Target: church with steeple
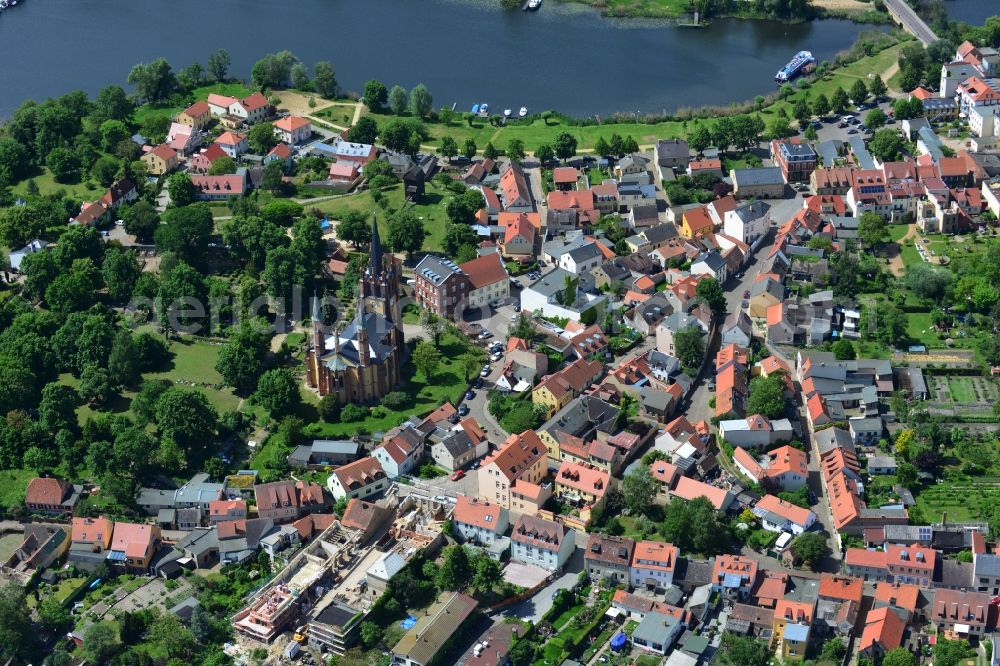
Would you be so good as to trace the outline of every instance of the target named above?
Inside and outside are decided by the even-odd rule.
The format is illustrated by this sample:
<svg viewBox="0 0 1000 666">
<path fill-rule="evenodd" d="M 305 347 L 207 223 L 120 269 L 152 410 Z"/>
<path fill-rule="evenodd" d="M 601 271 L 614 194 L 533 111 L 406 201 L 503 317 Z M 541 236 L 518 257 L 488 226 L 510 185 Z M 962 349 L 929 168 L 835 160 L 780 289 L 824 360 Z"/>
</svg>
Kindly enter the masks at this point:
<svg viewBox="0 0 1000 666">
<path fill-rule="evenodd" d="M 326 335 L 319 311 L 319 301 L 314 299 L 312 317 L 312 340 L 305 359 L 307 383 L 322 396 L 335 395 L 340 403 L 368 404 L 377 402 L 385 395 L 398 387 L 406 354 L 399 297 L 401 267 L 393 255 L 383 253 L 377 223 L 373 216 L 372 236 L 369 261 L 359 280 L 354 317 L 342 331 L 334 330 L 333 335 Z"/>
</svg>

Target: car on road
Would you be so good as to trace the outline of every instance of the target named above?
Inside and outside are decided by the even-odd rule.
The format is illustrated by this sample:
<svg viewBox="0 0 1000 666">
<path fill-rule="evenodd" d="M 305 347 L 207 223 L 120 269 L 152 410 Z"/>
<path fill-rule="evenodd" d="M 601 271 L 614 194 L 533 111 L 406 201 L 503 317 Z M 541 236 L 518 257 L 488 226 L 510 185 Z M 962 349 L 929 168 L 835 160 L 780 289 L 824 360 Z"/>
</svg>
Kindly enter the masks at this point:
<svg viewBox="0 0 1000 666">
<path fill-rule="evenodd" d="M 481 370 L 480 377 L 483 378 L 487 377 L 490 374 L 491 370 L 490 366 L 487 364 L 488 365 L 484 365 L 483 369 Z"/>
<path fill-rule="evenodd" d="M 858 130 L 853 128 L 852 128 L 848 130 L 847 134 L 852 135 L 858 134 Z"/>
<path fill-rule="evenodd" d="M 454 472 L 450 477 L 450 481 L 457 481 L 463 478 L 465 474 L 464 470 L 460 469 Z"/>
<path fill-rule="evenodd" d="M 750 297 L 751 291 L 748 289 L 743 292 L 743 298 L 745 299 Z"/>
<path fill-rule="evenodd" d="M 843 129 L 847 127 L 847 123 L 845 122 L 840 122 L 837 127 Z"/>
<path fill-rule="evenodd" d="M 489 338 L 493 336 L 492 332 L 488 330 L 484 330 L 478 335 L 479 339 L 483 339 L 484 340 Z"/>
<path fill-rule="evenodd" d="M 467 404 L 463 403 L 459 406 L 458 415 L 463 417 L 469 414 L 470 410 Z"/>
<path fill-rule="evenodd" d="M 494 352 L 491 356 L 491 361 L 495 362 L 500 360 L 503 356 L 503 352 L 501 351 L 496 351 L 498 352 Z"/>
<path fill-rule="evenodd" d="M 459 422 L 460 418 L 457 412 L 455 412 L 450 415 L 448 419 L 450 423 L 455 424 Z"/>
<path fill-rule="evenodd" d="M 465 400 L 471 400 L 475 398 L 475 392 L 471 390 L 468 390 L 465 395 Z"/>
</svg>

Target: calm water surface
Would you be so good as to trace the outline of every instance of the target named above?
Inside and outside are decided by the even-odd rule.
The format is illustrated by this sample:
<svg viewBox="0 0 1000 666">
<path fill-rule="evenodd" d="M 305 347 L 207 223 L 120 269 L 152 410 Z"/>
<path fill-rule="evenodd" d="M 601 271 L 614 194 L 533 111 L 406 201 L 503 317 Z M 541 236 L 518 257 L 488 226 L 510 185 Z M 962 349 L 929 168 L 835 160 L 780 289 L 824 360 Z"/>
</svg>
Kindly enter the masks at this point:
<svg viewBox="0 0 1000 666">
<path fill-rule="evenodd" d="M 578 5 L 560 5 L 548 0 L 539 13 L 500 12 L 492 0 L 209 0 L 28 0 L 0 17 L 0 117 L 7 115 L 27 97 L 40 99 L 80 88 L 92 94 L 107 83 L 123 83 L 132 64 L 164 56 L 178 69 L 224 46 L 233 56 L 232 74 L 246 78 L 253 63 L 264 53 L 288 48 L 309 64 L 324 59 L 334 63 L 342 87 L 356 91 L 372 76 L 409 88 L 420 81 L 428 85 L 438 106 L 455 102 L 464 109 L 479 101 L 489 101 L 494 109 L 527 107 L 536 111 L 553 107 L 578 116 L 624 111 L 656 112 L 677 107 L 745 100 L 774 89 L 773 75 L 798 49 L 810 49 L 823 60 L 850 46 L 862 27 L 845 21 L 825 21 L 791 26 L 765 21 L 718 21 L 703 29 L 674 28 L 649 22 L 613 23 Z"/>
<path fill-rule="evenodd" d="M 949 18 L 966 22 L 972 24 L 982 24 L 987 17 L 994 15 L 1000 14 L 1000 2 L 997 0 L 947 0 L 945 3 Z"/>
</svg>

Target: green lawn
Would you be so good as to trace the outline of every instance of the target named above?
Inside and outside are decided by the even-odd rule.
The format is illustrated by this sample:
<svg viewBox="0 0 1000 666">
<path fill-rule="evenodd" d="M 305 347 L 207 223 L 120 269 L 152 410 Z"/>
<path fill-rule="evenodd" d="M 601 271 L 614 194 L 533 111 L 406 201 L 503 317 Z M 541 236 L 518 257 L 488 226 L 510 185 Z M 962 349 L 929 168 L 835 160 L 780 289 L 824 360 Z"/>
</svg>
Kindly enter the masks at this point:
<svg viewBox="0 0 1000 666">
<path fill-rule="evenodd" d="M 691 8 L 690 0 L 558 0 L 564 2 L 581 2 L 599 9 L 607 16 L 626 17 L 663 18 L 677 18 L 687 15 Z"/>
<path fill-rule="evenodd" d="M 64 601 L 76 590 L 89 579 L 85 576 L 80 576 L 61 580 L 54 586 L 49 587 L 45 590 L 46 596 L 53 596 L 60 602 Z"/>
<path fill-rule="evenodd" d="M 10 557 L 18 548 L 24 540 L 23 534 L 15 533 L 10 533 L 0 537 L 0 562 L 6 562 Z"/>
<path fill-rule="evenodd" d="M 93 200 L 102 195 L 107 189 L 92 181 L 69 184 L 57 183 L 46 167 L 41 167 L 38 173 L 30 178 L 23 180 L 11 188 L 11 193 L 15 196 L 27 197 L 27 184 L 29 180 L 34 179 L 40 195 L 50 195 L 62 191 L 71 198 L 81 200 Z"/>
<path fill-rule="evenodd" d="M 341 437 L 355 434 L 363 429 L 370 433 L 386 431 L 396 426 L 412 414 L 425 415 L 446 402 L 457 404 L 468 387 L 471 377 L 462 377 L 463 370 L 460 358 L 470 347 L 469 343 L 449 333 L 443 336 L 440 348 L 444 358 L 437 375 L 430 381 L 415 371 L 409 362 L 403 368 L 403 382 L 399 390 L 411 395 L 411 403 L 399 411 L 394 411 L 381 407 L 376 407 L 368 418 L 358 422 L 333 424 L 324 422 L 313 423 L 305 427 L 305 435 L 312 437 Z"/>
<path fill-rule="evenodd" d="M 223 386 L 223 378 L 214 368 L 223 345 L 214 344 L 200 340 L 171 340 L 170 350 L 174 355 L 169 369 L 160 372 L 144 375 L 149 379 L 163 379 L 171 381 L 178 385 L 192 387 L 184 382 L 195 382 L 194 387 L 205 393 L 210 403 L 220 412 L 235 410 L 239 406 L 240 398 L 234 394 L 231 388 Z"/>
<path fill-rule="evenodd" d="M 423 249 L 441 251 L 447 219 L 444 204 L 452 194 L 433 181 L 426 184 L 425 194 L 421 201 L 411 206 L 416 215 L 423 220 L 426 235 Z M 331 215 L 335 219 L 346 211 L 353 210 L 370 214 L 375 208 L 370 191 L 365 191 L 357 194 L 348 195 L 315 204 L 305 204 L 308 209 L 316 208 Z M 389 204 L 397 210 L 404 205 L 402 184 L 399 184 L 385 191 Z M 388 220 L 385 214 L 379 210 L 379 230 L 384 240 L 388 234 Z"/>
<path fill-rule="evenodd" d="M 947 378 L 948 388 L 953 402 L 962 403 L 976 403 L 978 400 L 972 378 L 957 376 L 953 376 Z"/>
<path fill-rule="evenodd" d="M 926 520 L 939 521 L 943 513 L 947 512 L 948 520 L 960 522 L 980 521 L 985 519 L 986 513 L 1000 502 L 1000 484 L 995 483 L 966 481 L 958 481 L 939 484 L 922 489 L 916 496 L 917 506 Z"/>
<path fill-rule="evenodd" d="M 888 230 L 889 236 L 892 242 L 898 243 L 907 232 L 910 226 L 906 224 L 894 224 L 888 226 Z"/>
<path fill-rule="evenodd" d="M 29 470 L 0 470 L 0 506 L 10 509 L 9 508 L 23 504 L 26 487 L 29 481 L 37 476 L 36 472 Z"/>
</svg>

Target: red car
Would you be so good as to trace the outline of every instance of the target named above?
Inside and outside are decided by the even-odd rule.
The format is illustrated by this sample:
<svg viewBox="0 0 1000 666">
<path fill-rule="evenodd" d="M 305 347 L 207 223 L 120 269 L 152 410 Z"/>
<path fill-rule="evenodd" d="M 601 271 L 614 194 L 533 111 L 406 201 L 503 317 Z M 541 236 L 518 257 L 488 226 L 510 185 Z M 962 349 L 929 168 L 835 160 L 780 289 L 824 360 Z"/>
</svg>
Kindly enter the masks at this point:
<svg viewBox="0 0 1000 666">
<path fill-rule="evenodd" d="M 462 469 L 456 471 L 451 475 L 450 480 L 453 481 L 457 481 L 463 478 L 465 474 L 464 470 L 460 470 Z"/>
</svg>

